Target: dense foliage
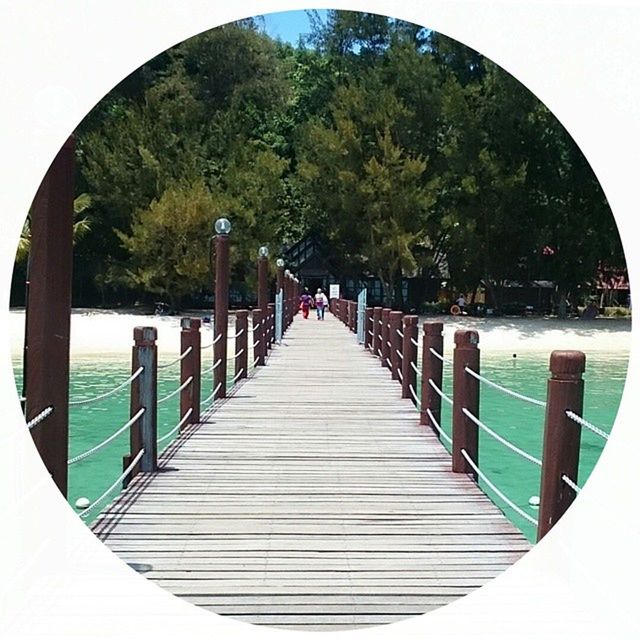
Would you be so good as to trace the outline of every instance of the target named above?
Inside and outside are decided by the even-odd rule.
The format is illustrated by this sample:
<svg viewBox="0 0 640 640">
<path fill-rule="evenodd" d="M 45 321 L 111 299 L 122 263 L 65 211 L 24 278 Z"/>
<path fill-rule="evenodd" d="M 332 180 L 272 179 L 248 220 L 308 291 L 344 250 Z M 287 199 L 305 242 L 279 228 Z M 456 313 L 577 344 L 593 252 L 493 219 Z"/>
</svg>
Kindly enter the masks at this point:
<svg viewBox="0 0 640 640">
<path fill-rule="evenodd" d="M 560 301 L 588 290 L 599 264 L 624 264 L 615 223 L 594 174 L 570 136 L 544 106 L 516 80 L 474 51 L 424 28 L 372 14 L 330 11 L 324 23 L 316 18 L 308 38 L 296 48 L 269 38 L 251 21 L 227 25 L 196 36 L 144 65 L 107 95 L 78 127 L 79 194 L 91 205 L 82 210 L 86 229 L 76 242 L 75 291 L 107 301 L 150 292 L 179 305 L 183 296 L 206 291 L 209 278 L 208 244 L 213 220 L 224 213 L 233 223 L 233 279 L 251 284 L 258 245 L 269 245 L 273 254 L 311 232 L 328 246 L 327 260 L 343 275 L 373 274 L 381 279 L 388 303 L 398 302 L 402 275 L 440 275 L 444 265 L 455 288 L 472 291 L 481 283 L 499 307 L 501 287 L 508 281 L 554 280 Z"/>
</svg>

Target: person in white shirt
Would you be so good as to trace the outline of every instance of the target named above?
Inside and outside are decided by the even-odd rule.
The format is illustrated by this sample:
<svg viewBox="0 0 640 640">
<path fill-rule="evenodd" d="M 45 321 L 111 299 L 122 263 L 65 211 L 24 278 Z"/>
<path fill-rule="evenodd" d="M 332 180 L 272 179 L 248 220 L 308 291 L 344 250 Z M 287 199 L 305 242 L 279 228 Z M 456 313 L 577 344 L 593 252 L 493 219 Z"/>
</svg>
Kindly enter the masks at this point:
<svg viewBox="0 0 640 640">
<path fill-rule="evenodd" d="M 329 302 L 326 296 L 323 292 L 321 288 L 318 288 L 317 292 L 315 295 L 315 304 L 317 315 L 317 320 L 324 320 L 324 316 L 326 307 L 328 306 Z"/>
</svg>

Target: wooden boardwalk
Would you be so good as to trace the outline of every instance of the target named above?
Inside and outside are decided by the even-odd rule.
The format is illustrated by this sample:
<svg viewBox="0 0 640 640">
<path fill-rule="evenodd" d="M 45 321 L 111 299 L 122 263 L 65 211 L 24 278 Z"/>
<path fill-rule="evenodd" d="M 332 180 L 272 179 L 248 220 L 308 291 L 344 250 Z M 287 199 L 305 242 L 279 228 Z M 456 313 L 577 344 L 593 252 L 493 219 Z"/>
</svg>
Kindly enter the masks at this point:
<svg viewBox="0 0 640 640">
<path fill-rule="evenodd" d="M 235 388 L 232 396 L 174 443 L 161 457 L 159 473 L 139 475 L 93 526 L 95 533 L 118 555 L 168 591 L 212 611 L 254 623 L 291 628 L 329 630 L 393 622 L 447 604 L 490 580 L 518 559 L 532 546 L 466 475 L 450 473 L 451 458 L 430 430 L 420 426 L 413 404 L 400 398 L 400 386 L 340 323 L 328 314 L 324 323 L 298 316 L 279 347 L 273 350 L 266 367 Z"/>
</svg>

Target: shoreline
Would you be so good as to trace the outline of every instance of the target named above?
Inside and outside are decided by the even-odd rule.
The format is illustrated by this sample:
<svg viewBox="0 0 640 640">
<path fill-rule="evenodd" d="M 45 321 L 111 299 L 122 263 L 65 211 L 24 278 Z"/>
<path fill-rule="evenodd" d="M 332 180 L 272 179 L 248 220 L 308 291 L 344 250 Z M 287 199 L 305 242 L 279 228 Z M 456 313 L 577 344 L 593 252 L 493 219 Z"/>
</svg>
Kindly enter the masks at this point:
<svg viewBox="0 0 640 640">
<path fill-rule="evenodd" d="M 628 318 L 599 318 L 587 321 L 579 319 L 560 320 L 553 317 L 522 317 L 424 316 L 419 317 L 419 328 L 424 321 L 443 322 L 445 353 L 453 350 L 453 334 L 458 329 L 474 329 L 478 331 L 480 348 L 484 353 L 505 352 L 521 353 L 573 349 L 589 352 L 630 352 L 632 320 Z M 110 355 L 119 356 L 131 353 L 133 327 L 142 325 L 158 328 L 158 344 L 159 357 L 180 354 L 180 319 L 185 316 L 204 317 L 212 314 L 204 310 L 186 310 L 182 316 L 161 316 L 142 313 L 136 309 L 104 309 L 76 308 L 71 311 L 71 356 L 76 359 L 97 354 L 102 357 Z M 22 355 L 25 310 L 12 308 L 9 313 L 9 329 L 12 360 Z M 205 345 L 213 331 L 209 324 L 203 324 L 202 337 Z M 230 326 L 234 324 L 234 312 L 230 310 Z"/>
</svg>

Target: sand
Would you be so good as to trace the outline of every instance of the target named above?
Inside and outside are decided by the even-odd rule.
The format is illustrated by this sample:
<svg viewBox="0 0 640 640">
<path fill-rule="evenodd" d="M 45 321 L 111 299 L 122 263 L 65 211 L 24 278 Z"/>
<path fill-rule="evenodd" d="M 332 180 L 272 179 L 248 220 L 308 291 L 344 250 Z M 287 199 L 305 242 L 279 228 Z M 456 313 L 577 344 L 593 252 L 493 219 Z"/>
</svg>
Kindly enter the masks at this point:
<svg viewBox="0 0 640 640">
<path fill-rule="evenodd" d="M 421 317 L 419 321 L 440 321 L 444 322 L 445 351 L 451 351 L 453 344 L 453 335 L 456 329 L 476 329 L 480 335 L 480 346 L 484 353 L 509 351 L 518 354 L 529 352 L 550 352 L 555 349 L 575 349 L 587 352 L 628 352 L 631 344 L 631 321 L 623 319 L 598 319 L 591 321 L 536 318 L 483 318 L 440 316 L 436 317 Z M 158 330 L 158 345 L 160 354 L 179 354 L 180 336 L 180 318 L 176 316 L 141 315 L 128 311 L 113 311 L 82 309 L 74 309 L 71 319 L 71 357 L 82 357 L 94 354 L 103 356 L 129 354 L 132 344 L 132 334 L 134 326 L 155 326 Z M 24 328 L 24 310 L 11 310 L 10 323 L 12 355 L 17 358 L 22 352 Z M 203 344 L 212 340 L 212 331 L 209 325 L 203 325 Z M 198 312 L 194 316 L 205 316 L 206 312 Z"/>
</svg>

